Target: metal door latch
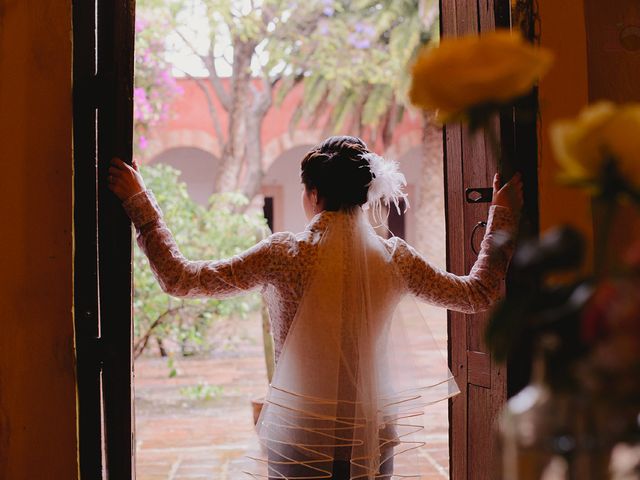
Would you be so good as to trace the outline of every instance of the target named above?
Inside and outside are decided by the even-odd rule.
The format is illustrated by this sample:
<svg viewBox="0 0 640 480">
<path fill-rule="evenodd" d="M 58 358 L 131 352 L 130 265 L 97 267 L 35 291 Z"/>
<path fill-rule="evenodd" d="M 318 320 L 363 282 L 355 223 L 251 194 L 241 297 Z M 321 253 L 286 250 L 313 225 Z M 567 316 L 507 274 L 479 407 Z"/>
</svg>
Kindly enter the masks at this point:
<svg viewBox="0 0 640 480">
<path fill-rule="evenodd" d="M 488 203 L 492 201 L 493 192 L 493 188 L 488 188 L 467 188 L 465 191 L 465 198 L 467 203 Z"/>
</svg>

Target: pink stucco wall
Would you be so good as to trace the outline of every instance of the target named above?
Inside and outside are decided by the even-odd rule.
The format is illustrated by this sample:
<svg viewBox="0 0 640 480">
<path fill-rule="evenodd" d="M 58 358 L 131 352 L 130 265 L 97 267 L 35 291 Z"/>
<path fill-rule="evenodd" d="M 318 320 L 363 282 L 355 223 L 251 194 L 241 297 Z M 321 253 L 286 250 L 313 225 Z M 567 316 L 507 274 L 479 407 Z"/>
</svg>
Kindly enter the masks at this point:
<svg viewBox="0 0 640 480">
<path fill-rule="evenodd" d="M 178 96 L 172 106 L 173 117 L 164 125 L 156 130 L 152 136 L 149 149 L 144 156 L 144 160 L 150 161 L 157 155 L 170 148 L 183 147 L 194 147 L 202 149 L 217 157 L 220 153 L 220 143 L 216 136 L 204 94 L 193 79 L 179 79 L 178 83 L 184 92 Z M 297 145 L 314 143 L 322 139 L 319 129 L 310 127 L 308 122 L 302 121 L 294 133 L 289 131 L 290 119 L 303 93 L 301 84 L 293 90 L 280 105 L 274 105 L 267 114 L 262 128 L 265 168 L 269 167 L 274 160 L 285 151 Z M 421 120 L 417 112 L 410 112 L 396 128 L 391 142 L 394 154 L 400 155 L 420 142 Z M 216 99 L 214 103 L 222 129 L 226 134 L 227 122 L 227 114 Z M 386 151 L 379 141 L 370 147 L 379 152 Z M 229 79 L 223 79 L 224 88 L 229 88 Z M 256 87 L 260 89 L 260 84 L 256 80 Z"/>
</svg>

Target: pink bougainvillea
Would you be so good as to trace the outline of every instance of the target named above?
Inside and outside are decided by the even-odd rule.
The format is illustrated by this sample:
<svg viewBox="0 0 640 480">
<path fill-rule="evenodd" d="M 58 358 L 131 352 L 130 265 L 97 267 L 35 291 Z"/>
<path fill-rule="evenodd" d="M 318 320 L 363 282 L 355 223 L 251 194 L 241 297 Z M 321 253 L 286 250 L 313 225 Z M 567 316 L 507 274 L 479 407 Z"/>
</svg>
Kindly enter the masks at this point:
<svg viewBox="0 0 640 480">
<path fill-rule="evenodd" d="M 172 65 L 164 59 L 165 45 L 165 38 L 169 31 L 167 23 L 155 18 L 151 13 L 143 11 L 138 11 L 135 26 L 136 35 L 135 64 L 134 115 L 134 154 L 139 155 L 147 148 L 153 129 L 163 122 L 169 119 L 171 115 L 171 103 L 175 96 L 180 95 L 182 91 L 172 73 Z"/>
</svg>

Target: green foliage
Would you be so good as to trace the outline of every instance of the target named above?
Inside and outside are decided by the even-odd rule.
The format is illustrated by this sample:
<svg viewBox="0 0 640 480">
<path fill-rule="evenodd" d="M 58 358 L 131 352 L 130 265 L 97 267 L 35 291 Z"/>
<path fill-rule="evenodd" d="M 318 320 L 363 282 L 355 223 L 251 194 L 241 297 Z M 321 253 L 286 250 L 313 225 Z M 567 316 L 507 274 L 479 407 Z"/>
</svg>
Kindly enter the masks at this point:
<svg viewBox="0 0 640 480">
<path fill-rule="evenodd" d="M 167 362 L 167 366 L 169 370 L 168 377 L 170 378 L 174 378 L 179 375 L 178 374 L 178 370 L 175 361 L 175 359 L 172 353 L 170 353 Z"/>
<path fill-rule="evenodd" d="M 219 385 L 211 385 L 206 382 L 200 382 L 197 384 L 184 387 L 179 390 L 180 394 L 190 400 L 194 400 L 205 401 L 220 398 L 224 392 L 224 387 Z"/>
<path fill-rule="evenodd" d="M 178 180 L 179 171 L 165 165 L 141 167 L 148 188 L 152 190 L 163 210 L 165 219 L 185 257 L 191 259 L 221 259 L 230 257 L 248 248 L 265 236 L 267 229 L 265 221 L 261 215 L 236 213 L 234 207 L 247 202 L 246 198 L 236 194 L 214 194 L 206 208 L 195 203 L 189 198 L 185 184 Z M 153 275 L 145 256 L 136 245 L 134 268 L 135 291 L 134 295 L 136 354 L 141 352 L 151 336 L 176 342 L 181 346 L 183 354 L 193 354 L 209 348 L 207 340 L 210 329 L 218 319 L 231 316 L 243 317 L 261 305 L 256 294 L 224 300 L 204 299 L 177 299 L 163 293 Z"/>
<path fill-rule="evenodd" d="M 149 130 L 167 120 L 170 116 L 169 106 L 172 99 L 181 92 L 171 72 L 171 66 L 164 57 L 165 45 L 164 31 L 168 29 L 168 22 L 160 15 L 156 15 L 159 9 L 147 0 L 149 4 L 144 8 L 138 8 L 135 26 L 136 37 L 134 65 L 135 69 L 134 110 L 134 148 L 136 153 L 141 153 L 147 146 L 147 137 Z"/>
<path fill-rule="evenodd" d="M 317 27 L 308 39 L 310 55 L 299 63 L 299 68 L 305 72 L 305 90 L 298 118 L 319 117 L 329 108 L 333 110 L 326 127 L 329 131 L 338 132 L 345 127 L 347 119 L 351 119 L 350 128 L 358 130 L 358 135 L 367 127 L 374 136 L 377 129 L 392 128 L 394 122 L 400 120 L 408 101 L 407 96 L 409 81 L 408 69 L 421 45 L 429 41 L 438 41 L 438 3 L 434 0 L 359 0 L 346 2 L 335 1 L 322 3 L 332 3 L 335 13 L 319 20 Z M 390 132 L 383 132 L 383 137 Z"/>
<path fill-rule="evenodd" d="M 369 128 L 372 132 L 379 128 L 391 129 L 400 118 L 408 101 L 409 76 L 407 70 L 420 46 L 425 42 L 437 40 L 439 2 L 435 0 L 318 0 L 314 1 L 282 0 L 266 0 L 251 2 L 240 0 L 141 0 L 141 4 L 164 5 L 165 18 L 172 18 L 171 29 L 178 32 L 187 47 L 199 56 L 209 72 L 219 61 L 232 64 L 238 52 L 251 51 L 252 74 L 278 85 L 274 94 L 275 103 L 280 104 L 300 81 L 304 80 L 304 96 L 292 122 L 292 129 L 300 119 L 326 118 L 325 129 L 336 132 L 345 127 L 347 120 L 351 120 L 350 127 L 359 130 Z M 195 25 L 194 18 L 206 18 L 206 28 Z M 328 116 L 322 114 L 335 107 L 341 111 Z"/>
</svg>

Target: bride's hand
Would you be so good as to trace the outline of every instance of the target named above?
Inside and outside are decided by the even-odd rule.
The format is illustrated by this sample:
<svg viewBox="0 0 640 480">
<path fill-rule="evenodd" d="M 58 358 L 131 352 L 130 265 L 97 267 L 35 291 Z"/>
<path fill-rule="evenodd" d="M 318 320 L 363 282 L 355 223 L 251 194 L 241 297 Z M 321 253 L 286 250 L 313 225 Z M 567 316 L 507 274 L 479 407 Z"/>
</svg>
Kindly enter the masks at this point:
<svg viewBox="0 0 640 480">
<path fill-rule="evenodd" d="M 108 187 L 121 201 L 125 201 L 132 196 L 146 189 L 142 176 L 134 159 L 133 163 L 133 167 L 128 165 L 119 158 L 113 158 L 109 169 L 108 180 Z"/>
<path fill-rule="evenodd" d="M 523 204 L 523 187 L 521 175 L 519 172 L 510 180 L 504 186 L 500 187 L 501 182 L 500 175 L 496 172 L 493 182 L 493 196 L 492 205 L 501 206 L 511 209 L 516 214 L 520 212 Z"/>
</svg>

